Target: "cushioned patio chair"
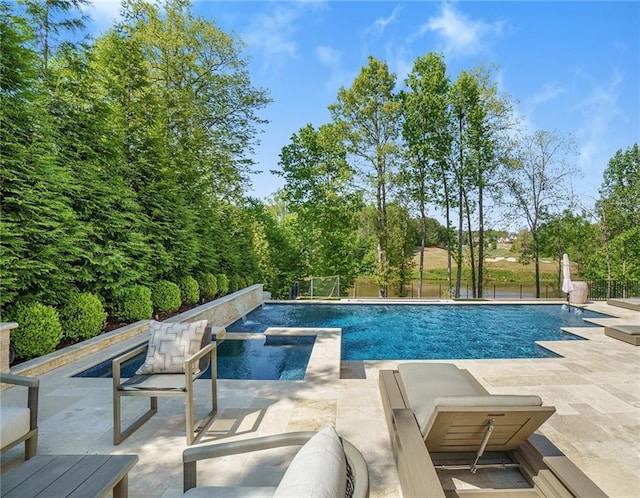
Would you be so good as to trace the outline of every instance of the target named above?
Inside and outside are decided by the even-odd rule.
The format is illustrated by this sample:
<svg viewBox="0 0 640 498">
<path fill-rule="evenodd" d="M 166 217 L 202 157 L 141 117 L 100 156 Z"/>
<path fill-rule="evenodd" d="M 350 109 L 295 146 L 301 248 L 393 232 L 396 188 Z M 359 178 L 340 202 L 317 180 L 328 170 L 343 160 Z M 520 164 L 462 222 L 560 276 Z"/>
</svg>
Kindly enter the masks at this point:
<svg viewBox="0 0 640 498">
<path fill-rule="evenodd" d="M 186 402 L 186 430 L 187 444 L 192 444 L 198 435 L 210 425 L 217 411 L 217 368 L 216 343 L 212 341 L 212 329 L 208 326 L 206 320 L 189 323 L 174 323 L 158 322 L 151 320 L 150 325 L 150 334 L 149 343 L 141 346 L 117 358 L 112 362 L 113 388 L 114 444 L 118 445 L 157 412 L 158 404 L 158 397 L 184 397 Z M 200 422 L 195 422 L 193 383 L 211 366 L 210 392 L 211 396 L 211 412 Z M 126 428 L 122 429 L 121 398 L 131 396 L 150 397 L 150 408 Z M 145 362 L 133 376 L 123 381 L 121 377 L 121 367 L 124 362 L 146 351 L 147 355 Z"/>
<path fill-rule="evenodd" d="M 534 432 L 556 411 L 553 406 L 544 406 L 539 396 L 519 395 L 490 395 L 468 371 L 458 369 L 454 364 L 418 362 L 398 365 L 398 370 L 380 370 L 380 388 L 391 441 L 404 496 L 445 497 L 438 472 L 467 470 L 474 474 L 481 468 L 494 468 L 517 470 L 530 484 L 532 488 L 502 489 L 496 494 L 507 492 L 510 496 L 581 496 L 600 497 L 606 495 L 545 437 Z M 457 495 L 475 494 L 483 496 L 495 496 L 495 489 L 476 489 L 468 491 L 456 490 Z"/>
<path fill-rule="evenodd" d="M 28 388 L 26 403 L 22 406 L 9 405 L 4 402 L 0 405 L 0 448 L 3 452 L 25 441 L 25 458 L 29 459 L 37 454 L 39 386 L 39 379 L 4 373 L 0 373 L 0 382 Z"/>
<path fill-rule="evenodd" d="M 339 498 L 364 498 L 369 496 L 369 476 L 366 462 L 358 449 L 348 441 L 339 437 L 333 427 L 328 427 L 318 432 L 294 432 L 267 436 L 244 440 L 200 446 L 186 449 L 183 453 L 184 479 L 185 496 L 192 498 L 215 496 L 302 498 L 313 496 Z M 288 446 L 301 446 L 291 462 L 277 487 L 197 487 L 197 462 L 218 457 L 286 447 Z M 211 464 L 211 471 L 215 473 L 215 465 Z"/>
</svg>

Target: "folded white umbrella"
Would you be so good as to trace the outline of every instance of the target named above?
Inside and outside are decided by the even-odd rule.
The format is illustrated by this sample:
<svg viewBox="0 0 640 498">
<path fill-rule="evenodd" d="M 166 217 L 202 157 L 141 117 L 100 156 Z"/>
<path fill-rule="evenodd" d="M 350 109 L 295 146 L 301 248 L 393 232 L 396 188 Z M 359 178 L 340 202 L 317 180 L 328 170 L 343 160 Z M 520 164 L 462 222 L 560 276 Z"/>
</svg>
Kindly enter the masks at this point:
<svg viewBox="0 0 640 498">
<path fill-rule="evenodd" d="M 562 291 L 568 294 L 574 290 L 572 282 L 570 276 L 570 267 L 568 255 L 565 253 L 562 260 L 562 274 L 563 276 Z"/>
</svg>

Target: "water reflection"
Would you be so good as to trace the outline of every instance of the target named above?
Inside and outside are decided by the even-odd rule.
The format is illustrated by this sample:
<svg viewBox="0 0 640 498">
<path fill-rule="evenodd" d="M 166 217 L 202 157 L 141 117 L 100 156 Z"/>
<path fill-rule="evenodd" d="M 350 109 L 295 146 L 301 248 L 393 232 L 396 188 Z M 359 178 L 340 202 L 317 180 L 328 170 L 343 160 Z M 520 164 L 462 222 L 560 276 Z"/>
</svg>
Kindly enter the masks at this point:
<svg viewBox="0 0 640 498">
<path fill-rule="evenodd" d="M 535 298 L 535 284 L 512 284 L 506 283 L 504 284 L 490 284 L 485 287 L 483 297 L 502 299 L 522 299 Z M 374 279 L 361 277 L 356 280 L 354 287 L 348 289 L 348 298 L 378 298 L 378 287 Z M 423 281 L 422 292 L 422 298 L 448 298 L 447 282 L 438 281 Z M 418 281 L 414 280 L 410 285 L 405 286 L 405 293 L 402 297 L 394 289 L 389 289 L 388 297 L 397 297 L 418 298 Z M 541 298 L 555 298 L 560 297 L 555 287 L 548 285 L 542 285 L 541 290 Z M 473 298 L 470 282 L 461 282 L 461 298 Z"/>
</svg>

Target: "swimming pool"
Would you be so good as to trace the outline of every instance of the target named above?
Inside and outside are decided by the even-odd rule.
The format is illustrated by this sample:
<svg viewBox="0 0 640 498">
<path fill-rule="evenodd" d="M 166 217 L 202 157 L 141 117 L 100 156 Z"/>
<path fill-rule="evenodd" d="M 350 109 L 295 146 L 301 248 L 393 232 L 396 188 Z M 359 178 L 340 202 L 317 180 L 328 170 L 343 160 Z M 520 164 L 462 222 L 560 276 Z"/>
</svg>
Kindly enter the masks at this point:
<svg viewBox="0 0 640 498">
<path fill-rule="evenodd" d="M 306 369 L 315 340 L 313 336 L 297 337 L 266 337 L 262 339 L 233 340 L 225 339 L 219 343 L 217 354 L 217 379 L 280 380 L 304 380 Z M 112 378 L 111 363 L 115 356 L 75 375 L 74 377 L 89 377 Z M 131 377 L 144 361 L 146 354 L 142 353 L 121 365 L 121 374 L 123 378 Z M 210 368 L 200 377 L 208 379 L 212 378 Z"/>
<path fill-rule="evenodd" d="M 535 344 L 535 341 L 578 340 L 583 338 L 562 331 L 560 327 L 583 327 L 594 326 L 582 318 L 605 316 L 594 312 L 578 310 L 558 304 L 475 304 L 471 305 L 457 304 L 283 304 L 271 303 L 256 309 L 226 328 L 228 332 L 262 332 L 269 327 L 316 327 L 342 328 L 342 360 L 523 358 L 556 357 L 554 353 Z"/>
</svg>

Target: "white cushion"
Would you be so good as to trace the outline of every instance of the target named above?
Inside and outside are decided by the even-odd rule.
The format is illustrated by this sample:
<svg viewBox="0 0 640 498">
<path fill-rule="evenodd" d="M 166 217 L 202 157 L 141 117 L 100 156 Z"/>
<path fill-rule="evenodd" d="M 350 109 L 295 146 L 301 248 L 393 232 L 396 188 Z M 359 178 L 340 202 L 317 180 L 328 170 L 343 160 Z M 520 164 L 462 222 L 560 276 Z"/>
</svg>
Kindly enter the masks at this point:
<svg viewBox="0 0 640 498">
<path fill-rule="evenodd" d="M 316 434 L 300 449 L 290 464 L 275 492 L 274 498 L 344 498 L 346 490 L 346 461 L 342 445 L 334 428 L 327 427 Z"/>
<path fill-rule="evenodd" d="M 397 365 L 406 391 L 408 403 L 414 414 L 423 435 L 425 435 L 430 418 L 434 411 L 435 406 L 434 402 L 436 398 L 443 396 L 471 396 L 480 394 L 459 369 L 454 364 L 440 363 L 406 363 Z"/>
<path fill-rule="evenodd" d="M 30 409 L 25 407 L 5 406 L 0 406 L 0 447 L 4 447 L 9 444 L 14 442 L 28 433 L 30 429 Z"/>
<path fill-rule="evenodd" d="M 477 389 L 462 372 L 454 364 L 434 363 L 418 363 L 398 364 L 398 369 L 407 394 L 408 403 L 412 410 L 420 428 L 421 433 L 426 436 L 434 417 L 436 407 L 470 407 L 494 406 L 507 407 L 542 406 L 542 401 L 540 397 L 532 395 L 499 395 L 485 394 Z"/>
<path fill-rule="evenodd" d="M 150 337 L 146 360 L 142 366 L 137 370 L 136 374 L 184 373 L 184 361 L 200 350 L 204 333 L 208 322 L 204 320 L 188 323 L 172 323 L 158 322 L 152 320 L 150 324 Z"/>
<path fill-rule="evenodd" d="M 272 498 L 276 487 L 209 487 L 208 486 L 191 488 L 182 496 L 190 498 Z"/>
</svg>

